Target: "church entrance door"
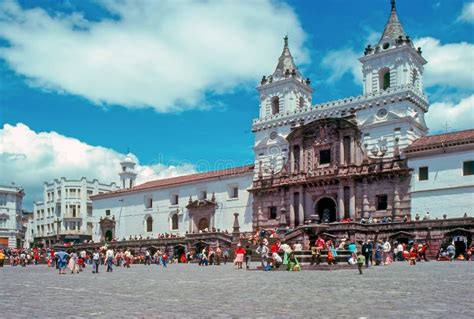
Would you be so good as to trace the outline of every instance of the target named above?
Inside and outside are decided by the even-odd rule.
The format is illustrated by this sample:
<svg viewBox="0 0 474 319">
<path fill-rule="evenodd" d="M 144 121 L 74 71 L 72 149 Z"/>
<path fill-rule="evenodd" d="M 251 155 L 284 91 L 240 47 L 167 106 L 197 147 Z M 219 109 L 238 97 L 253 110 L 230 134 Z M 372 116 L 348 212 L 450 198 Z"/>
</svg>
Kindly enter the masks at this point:
<svg viewBox="0 0 474 319">
<path fill-rule="evenodd" d="M 202 231 L 206 229 L 206 228 L 209 229 L 209 220 L 206 218 L 201 218 L 198 223 L 198 230 L 201 230 Z"/>
<path fill-rule="evenodd" d="M 319 216 L 321 224 L 322 223 L 330 223 L 336 221 L 336 203 L 331 198 L 325 197 L 324 197 L 317 202 L 316 208 L 316 212 Z"/>
<path fill-rule="evenodd" d="M 109 242 L 111 241 L 113 236 L 112 231 L 113 230 L 107 230 L 105 233 L 105 240 Z"/>
</svg>

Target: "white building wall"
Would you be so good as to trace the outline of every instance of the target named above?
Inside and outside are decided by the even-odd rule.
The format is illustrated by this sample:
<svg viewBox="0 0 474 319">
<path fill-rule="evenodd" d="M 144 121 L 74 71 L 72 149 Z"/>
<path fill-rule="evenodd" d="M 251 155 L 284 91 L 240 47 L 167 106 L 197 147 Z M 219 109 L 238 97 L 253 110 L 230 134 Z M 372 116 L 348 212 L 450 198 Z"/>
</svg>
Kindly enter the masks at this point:
<svg viewBox="0 0 474 319">
<path fill-rule="evenodd" d="M 21 241 L 24 237 L 22 230 L 21 218 L 22 210 L 22 202 L 24 195 L 23 188 L 12 186 L 0 186 L 0 237 L 2 246 L 8 246 L 8 248 L 18 248 L 17 239 Z"/>
<path fill-rule="evenodd" d="M 415 158 L 409 158 L 408 164 L 413 170 L 411 185 L 411 199 L 412 215 L 419 214 L 423 216 L 428 210 L 433 219 L 434 217 L 442 218 L 445 213 L 448 218 L 461 217 L 466 213 L 470 216 L 474 216 L 474 175 L 463 176 L 463 161 L 474 160 L 474 150 L 469 150 L 460 152 L 419 156 Z M 419 168 L 428 166 L 428 180 L 422 181 L 419 180 Z"/>
<path fill-rule="evenodd" d="M 190 197 L 194 200 L 198 199 L 199 190 L 207 190 L 207 199 L 211 199 L 213 192 L 218 206 L 215 213 L 214 220 L 211 220 L 211 227 L 232 232 L 235 211 L 239 214 L 240 231 L 252 231 L 252 198 L 247 189 L 251 187 L 253 177 L 253 173 L 247 173 L 237 176 L 217 178 L 188 184 L 184 184 L 174 187 L 165 187 L 147 191 L 125 193 L 112 197 L 93 199 L 93 211 L 94 221 L 93 241 L 99 241 L 101 237 L 99 222 L 100 217 L 106 217 L 106 210 L 110 210 L 110 216 L 114 216 L 116 221 L 116 237 L 120 239 L 132 236 L 155 237 L 159 233 L 177 233 L 184 235 L 190 228 L 189 212 L 186 208 Z M 171 216 L 179 210 L 179 229 L 175 231 L 171 229 Z M 230 186 L 237 186 L 239 190 L 239 195 L 238 199 L 229 198 L 228 191 Z M 153 227 L 152 232 L 146 232 L 146 219 L 149 215 L 153 218 Z M 178 205 L 171 205 L 171 194 L 178 194 L 179 198 Z M 145 200 L 148 196 L 153 198 L 152 208 L 145 208 Z"/>
<path fill-rule="evenodd" d="M 92 216 L 92 210 L 89 215 L 86 208 L 92 205 L 92 201 L 88 198 L 92 195 L 117 190 L 118 186 L 114 183 L 106 184 L 101 183 L 96 179 L 89 181 L 84 177 L 79 180 L 70 180 L 64 177 L 57 179 L 50 183 L 44 182 L 43 201 L 34 202 L 33 221 L 31 226 L 33 230 L 33 237 L 44 237 L 58 235 L 57 222 L 58 218 L 60 222 L 59 235 L 92 235 L 92 231 L 88 230 L 88 223 L 93 224 L 94 220 Z M 72 209 L 73 204 L 77 209 L 75 218 L 73 218 Z"/>
</svg>

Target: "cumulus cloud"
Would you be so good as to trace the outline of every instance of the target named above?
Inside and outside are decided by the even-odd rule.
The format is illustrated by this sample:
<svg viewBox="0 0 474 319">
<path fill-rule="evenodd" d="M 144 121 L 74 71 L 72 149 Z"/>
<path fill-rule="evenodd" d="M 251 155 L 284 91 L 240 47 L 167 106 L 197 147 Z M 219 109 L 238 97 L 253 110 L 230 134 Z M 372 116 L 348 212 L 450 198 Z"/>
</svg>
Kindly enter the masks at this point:
<svg viewBox="0 0 474 319">
<path fill-rule="evenodd" d="M 440 40 L 430 37 L 426 37 L 415 40 L 415 47 L 421 47 L 423 51 L 423 55 L 428 62 L 425 68 L 424 79 L 425 87 L 437 86 L 454 87 L 464 89 L 471 89 L 474 85 L 474 44 L 465 42 L 441 44 Z"/>
<path fill-rule="evenodd" d="M 31 208 L 32 202 L 43 198 L 43 182 L 50 182 L 56 178 L 65 177 L 69 179 L 78 179 L 85 176 L 88 180 L 97 179 L 102 183 L 116 182 L 119 186 L 119 177 L 120 161 L 126 156 L 113 150 L 99 146 L 92 146 L 73 138 L 64 136 L 54 132 L 35 132 L 25 125 L 20 123 L 15 125 L 5 124 L 0 131 L 0 161 L 1 183 L 13 182 L 17 185 L 24 187 L 26 194 L 26 200 L 25 204 Z M 137 184 L 151 180 L 187 174 L 195 172 L 194 167 L 190 163 L 177 166 L 170 166 L 159 163 L 151 165 L 142 165 L 138 163 L 136 170 L 138 174 Z"/>
<path fill-rule="evenodd" d="M 463 99 L 458 103 L 448 102 L 438 102 L 431 105 L 426 117 L 427 124 L 432 132 L 439 132 L 445 130 L 447 124 L 450 131 L 453 130 L 453 131 L 474 128 L 474 95 L 472 95 Z"/>
<path fill-rule="evenodd" d="M 257 74 L 267 74 L 275 65 L 282 48 L 282 38 L 288 31 L 292 52 L 302 64 L 310 58 L 303 46 L 305 34 L 294 11 L 287 5 L 271 0 L 225 1 L 214 0 L 204 1 L 190 1 L 103 0 L 99 1 L 113 18 L 103 18 L 98 21 L 89 20 L 80 12 L 66 13 L 49 12 L 41 8 L 25 9 L 12 0 L 8 0 L 0 4 L 0 37 L 8 41 L 9 45 L 0 49 L 0 55 L 13 70 L 27 78 L 29 84 L 45 89 L 79 95 L 97 104 L 117 104 L 132 108 L 151 107 L 160 112 L 181 111 L 188 109 L 208 107 L 205 100 L 206 94 L 218 94 L 242 85 L 257 83 Z"/>
<path fill-rule="evenodd" d="M 361 66 L 360 62 L 358 60 L 359 56 L 353 49 L 349 48 L 344 49 L 329 51 L 323 58 L 321 64 L 322 66 L 330 71 L 330 75 L 327 80 L 328 82 L 332 83 L 338 81 L 347 73 L 351 73 L 354 79 L 357 83 L 361 83 L 362 79 Z"/>
<path fill-rule="evenodd" d="M 458 21 L 460 21 L 470 23 L 474 23 L 474 2 L 469 2 L 464 5 L 461 13 L 459 17 L 458 16 Z"/>
</svg>

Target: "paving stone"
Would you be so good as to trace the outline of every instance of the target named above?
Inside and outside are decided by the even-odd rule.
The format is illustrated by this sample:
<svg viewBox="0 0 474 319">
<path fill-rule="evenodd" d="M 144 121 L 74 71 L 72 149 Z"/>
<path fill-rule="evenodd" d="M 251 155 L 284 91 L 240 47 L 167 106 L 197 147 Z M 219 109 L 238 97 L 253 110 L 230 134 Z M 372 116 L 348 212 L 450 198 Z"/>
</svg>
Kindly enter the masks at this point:
<svg viewBox="0 0 474 319">
<path fill-rule="evenodd" d="M 154 265 L 150 266 L 136 265 L 129 269 L 117 268 L 111 273 L 106 273 L 103 267 L 100 274 L 92 274 L 90 266 L 80 274 L 58 275 L 56 271 L 43 265 L 21 268 L 8 266 L 0 270 L 0 318 L 38 317 L 43 318 L 65 317 L 70 318 L 139 318 L 162 317 L 171 318 L 210 317 L 285 318 L 289 317 L 354 318 L 472 318 L 474 314 L 473 296 L 474 262 L 428 262 L 411 266 L 405 263 L 398 263 L 388 266 L 365 268 L 362 276 L 354 269 L 331 271 L 272 272 L 235 270 L 232 265 L 201 267 L 194 264 L 186 265 L 170 265 L 167 269 Z"/>
</svg>

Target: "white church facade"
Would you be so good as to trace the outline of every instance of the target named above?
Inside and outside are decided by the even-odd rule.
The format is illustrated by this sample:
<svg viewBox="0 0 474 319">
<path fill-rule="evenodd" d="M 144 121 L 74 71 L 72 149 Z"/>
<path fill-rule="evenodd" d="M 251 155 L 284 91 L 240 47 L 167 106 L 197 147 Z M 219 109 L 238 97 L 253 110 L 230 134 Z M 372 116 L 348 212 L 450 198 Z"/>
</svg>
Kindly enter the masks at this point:
<svg viewBox="0 0 474 319">
<path fill-rule="evenodd" d="M 164 233 L 181 235 L 203 231 L 231 231 L 236 212 L 241 231 L 249 231 L 264 227 L 295 227 L 312 222 L 332 222 L 346 219 L 356 221 L 372 217 L 401 221 L 413 211 L 435 210 L 429 206 L 431 200 L 422 193 L 426 190 L 414 180 L 421 159 L 436 163 L 443 163 L 445 154 L 432 153 L 427 157 L 409 148 L 429 133 L 424 118 L 429 109 L 429 103 L 423 89 L 424 59 L 420 48 L 416 48 L 399 21 L 393 0 L 389 18 L 379 42 L 373 46 L 367 46 L 363 56 L 359 59 L 363 76 L 362 95 L 313 105 L 311 81 L 299 71 L 291 54 L 287 37 L 285 37 L 283 50 L 273 73 L 263 77 L 258 88 L 260 100 L 258 116 L 251 125 L 255 137 L 254 152 L 254 165 L 161 180 L 135 185 L 134 163 L 129 155 L 121 164 L 121 190 L 93 196 L 94 240 L 117 238 L 121 239 L 139 235 L 145 238 Z M 462 189 L 472 193 L 473 182 L 471 177 L 454 181 L 450 191 Z M 469 146 L 458 153 L 463 162 L 474 160 L 474 150 Z M 435 164 L 437 170 L 444 171 L 444 166 Z M 443 187 L 432 184 L 433 189 Z"/>
</svg>

